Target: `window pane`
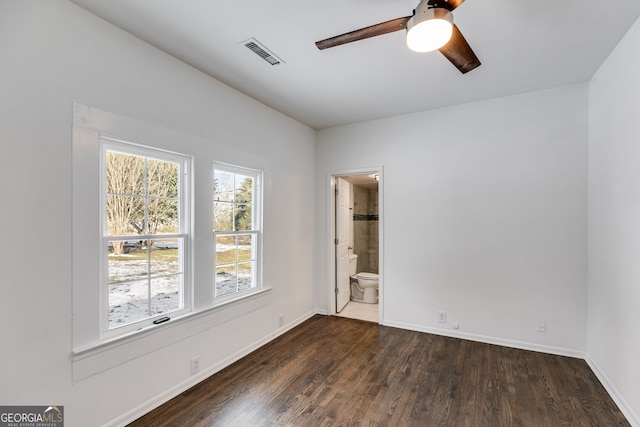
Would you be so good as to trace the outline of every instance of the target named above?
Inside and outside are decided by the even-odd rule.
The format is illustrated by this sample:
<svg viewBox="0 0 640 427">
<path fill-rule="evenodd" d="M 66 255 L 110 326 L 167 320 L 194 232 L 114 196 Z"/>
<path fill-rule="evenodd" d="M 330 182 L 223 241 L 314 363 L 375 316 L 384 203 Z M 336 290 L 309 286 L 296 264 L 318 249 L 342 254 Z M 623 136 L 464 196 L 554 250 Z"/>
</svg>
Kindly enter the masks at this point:
<svg viewBox="0 0 640 427">
<path fill-rule="evenodd" d="M 234 196 L 234 174 L 226 172 L 215 170 L 214 173 L 214 201 L 226 201 L 233 202 Z"/>
<path fill-rule="evenodd" d="M 108 251 L 108 283 L 112 284 L 120 282 L 138 280 L 146 278 L 148 274 L 148 255 L 146 247 L 143 247 L 140 241 L 110 241 Z"/>
<path fill-rule="evenodd" d="M 252 288 L 255 286 L 254 275 L 254 262 L 244 262 L 242 263 L 238 263 L 238 274 L 237 272 L 238 280 L 238 290 L 244 290 Z"/>
<path fill-rule="evenodd" d="M 233 231 L 233 204 L 225 202 L 214 202 L 214 231 Z"/>
<path fill-rule="evenodd" d="M 254 258 L 254 253 L 255 236 L 248 234 L 250 235 L 238 235 L 238 261 L 248 261 Z"/>
<path fill-rule="evenodd" d="M 164 239 L 156 240 L 144 239 L 140 241 L 111 241 L 109 245 L 108 273 L 109 289 L 109 322 L 110 328 L 141 320 L 151 316 L 179 309 L 183 306 L 179 243 L 183 239 Z M 127 253 L 122 255 L 114 255 L 113 250 L 114 244 L 123 244 Z M 149 273 L 156 277 L 151 280 L 151 294 L 150 296 L 147 279 Z M 150 302 L 151 304 L 151 313 L 148 312 Z"/>
<path fill-rule="evenodd" d="M 151 316 L 170 312 L 182 308 L 181 285 L 181 275 L 176 275 L 152 279 L 151 282 Z"/>
<path fill-rule="evenodd" d="M 147 173 L 148 177 L 147 187 L 148 185 L 148 195 L 166 198 L 176 198 L 178 193 L 178 164 L 174 163 L 152 159 L 148 159 L 147 165 L 148 171 Z"/>
<path fill-rule="evenodd" d="M 149 199 L 147 208 L 148 212 L 149 230 L 149 234 L 162 234 L 177 233 L 179 232 L 178 221 L 178 203 L 176 200 L 156 199 Z"/>
<path fill-rule="evenodd" d="M 108 320 L 110 329 L 121 326 L 144 319 L 148 317 L 149 295 L 148 281 L 143 281 L 129 282 L 109 285 L 109 313 Z"/>
<path fill-rule="evenodd" d="M 180 272 L 180 251 L 179 247 L 182 239 L 162 239 L 158 240 L 150 240 L 150 275 L 155 276 L 181 273 Z"/>
<path fill-rule="evenodd" d="M 138 156 L 110 151 L 106 151 L 106 163 L 105 167 L 106 175 L 106 190 L 108 194 L 131 195 L 136 195 L 140 196 L 144 195 L 144 158 Z"/>
<path fill-rule="evenodd" d="M 243 204 L 236 205 L 236 209 L 234 218 L 235 222 L 235 230 L 252 230 L 252 209 L 251 205 Z"/>
<path fill-rule="evenodd" d="M 253 181 L 252 177 L 241 175 L 236 174 L 235 177 L 236 186 L 235 190 L 235 203 L 252 203 L 253 185 Z"/>
<path fill-rule="evenodd" d="M 237 292 L 237 279 L 235 271 L 235 265 L 230 265 L 226 266 L 216 267 L 216 297 L 222 296 Z"/>
<path fill-rule="evenodd" d="M 144 233 L 144 199 L 139 197 L 123 196 L 106 196 L 106 203 L 107 235 L 112 236 L 132 235 Z"/>
<path fill-rule="evenodd" d="M 236 243 L 235 236 L 216 236 L 216 255 L 215 264 L 218 265 L 227 264 L 236 262 Z"/>
<path fill-rule="evenodd" d="M 214 170 L 214 231 L 216 235 L 216 255 L 215 259 L 216 271 L 216 297 L 228 295 L 257 286 L 256 264 L 258 255 L 257 244 L 258 237 L 255 233 L 257 226 L 254 222 L 254 216 L 260 213 L 255 211 L 254 201 L 259 195 L 256 185 L 256 176 L 249 172 L 242 173 L 240 168 L 230 167 L 231 170 L 237 170 L 241 173 Z M 231 236 L 220 236 L 221 232 L 233 235 L 233 241 Z"/>
<path fill-rule="evenodd" d="M 185 299 L 185 294 L 191 294 L 191 283 L 186 281 L 187 271 L 191 265 L 185 258 L 187 254 L 185 243 L 189 240 L 179 233 L 189 232 L 189 199 L 184 207 L 181 199 L 190 195 L 191 191 L 185 191 L 185 185 L 190 185 L 189 170 L 190 158 L 177 153 L 161 152 L 153 149 L 105 139 L 101 140 L 104 155 L 102 169 L 104 176 L 102 200 L 105 206 L 101 225 L 104 235 L 101 294 L 108 297 L 101 299 L 100 313 L 108 313 L 101 323 L 108 323 L 109 329 L 124 326 L 106 338 L 135 330 L 139 322 L 166 313 L 190 308 L 190 302 Z M 226 222 L 233 228 L 233 207 Z M 165 234 L 172 238 L 155 238 Z"/>
</svg>

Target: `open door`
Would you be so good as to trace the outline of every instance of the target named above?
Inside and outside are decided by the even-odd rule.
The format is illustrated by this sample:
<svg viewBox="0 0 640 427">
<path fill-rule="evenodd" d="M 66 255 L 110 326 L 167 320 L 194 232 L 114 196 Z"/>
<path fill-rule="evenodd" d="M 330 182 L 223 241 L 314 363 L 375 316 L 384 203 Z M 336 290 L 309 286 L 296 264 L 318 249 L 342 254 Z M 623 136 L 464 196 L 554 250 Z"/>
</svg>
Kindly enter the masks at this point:
<svg viewBox="0 0 640 427">
<path fill-rule="evenodd" d="M 344 178 L 336 177 L 336 198 L 335 202 L 336 210 L 335 232 L 336 254 L 336 312 L 339 313 L 350 300 L 349 254 L 348 249 L 350 235 L 349 184 Z"/>
</svg>

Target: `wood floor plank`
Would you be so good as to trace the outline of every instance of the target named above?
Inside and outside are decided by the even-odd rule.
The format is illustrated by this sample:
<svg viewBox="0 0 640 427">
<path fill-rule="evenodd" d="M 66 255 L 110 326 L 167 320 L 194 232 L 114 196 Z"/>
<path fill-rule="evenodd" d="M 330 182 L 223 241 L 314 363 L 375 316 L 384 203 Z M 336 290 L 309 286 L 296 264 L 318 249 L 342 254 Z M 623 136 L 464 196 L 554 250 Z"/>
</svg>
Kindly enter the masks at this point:
<svg viewBox="0 0 640 427">
<path fill-rule="evenodd" d="M 482 426 L 550 427 L 563 426 L 630 426 L 584 360 L 515 349 L 387 327 L 359 320 L 318 315 L 210 377 L 132 423 L 130 427 L 279 426 Z"/>
</svg>

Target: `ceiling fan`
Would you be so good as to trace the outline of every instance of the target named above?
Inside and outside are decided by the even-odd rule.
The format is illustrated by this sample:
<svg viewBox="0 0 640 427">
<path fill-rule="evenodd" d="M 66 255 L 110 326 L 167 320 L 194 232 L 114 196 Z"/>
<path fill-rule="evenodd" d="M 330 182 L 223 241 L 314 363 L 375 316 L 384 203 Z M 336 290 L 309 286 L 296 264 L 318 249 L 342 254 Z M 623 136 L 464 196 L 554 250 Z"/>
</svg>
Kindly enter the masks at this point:
<svg viewBox="0 0 640 427">
<path fill-rule="evenodd" d="M 465 0 L 421 0 L 411 16 L 402 17 L 353 31 L 316 42 L 316 46 L 321 50 L 364 39 L 406 29 L 407 33 L 407 44 L 413 51 L 424 52 L 438 49 L 463 75 L 481 65 L 477 57 L 458 28 L 453 22 L 452 11 L 462 4 Z"/>
</svg>

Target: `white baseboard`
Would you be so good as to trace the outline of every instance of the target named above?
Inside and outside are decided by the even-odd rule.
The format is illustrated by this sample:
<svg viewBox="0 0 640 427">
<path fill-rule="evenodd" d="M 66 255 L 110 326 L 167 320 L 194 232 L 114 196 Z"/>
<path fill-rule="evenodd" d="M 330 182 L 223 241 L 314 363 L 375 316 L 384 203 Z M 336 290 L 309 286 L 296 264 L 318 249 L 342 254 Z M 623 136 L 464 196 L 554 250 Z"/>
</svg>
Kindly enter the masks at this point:
<svg viewBox="0 0 640 427">
<path fill-rule="evenodd" d="M 594 360 L 587 354 L 585 360 L 594 373 L 598 378 L 608 393 L 625 416 L 630 424 L 635 427 L 640 427 L 640 418 L 609 380 L 607 377 Z"/>
<path fill-rule="evenodd" d="M 540 352 L 583 359 L 585 359 L 586 353 L 580 350 L 558 347 L 537 344 L 512 340 L 504 339 L 481 335 L 454 331 L 401 322 L 389 321 L 384 320 L 383 325 L 393 327 L 444 336 L 491 344 L 520 349 Z"/>
<path fill-rule="evenodd" d="M 383 324 L 387 326 L 451 337 L 491 344 L 558 355 L 584 359 L 628 421 L 634 427 L 640 427 L 640 418 L 608 379 L 601 369 L 597 365 L 586 352 L 567 348 L 548 346 L 498 338 L 473 334 L 458 332 L 436 328 L 431 328 L 420 325 L 410 324 L 401 322 L 385 321 Z"/>
<path fill-rule="evenodd" d="M 640 418 L 621 395 L 587 353 L 578 350 L 535 344 L 480 335 L 427 327 L 403 322 L 385 321 L 382 325 L 386 326 L 451 337 L 521 349 L 584 359 L 632 426 L 640 427 Z M 166 391 L 136 407 L 104 425 L 104 427 L 118 427 L 128 424 L 180 394 L 212 375 L 216 373 L 302 323 L 317 314 L 326 315 L 326 310 L 315 309 L 249 345 L 225 359 L 175 385 Z"/>
<path fill-rule="evenodd" d="M 177 384 L 164 392 L 134 408 L 109 422 L 103 425 L 105 427 L 118 427 L 126 425 L 134 421 L 154 409 L 170 400 L 214 374 L 237 361 L 271 341 L 302 323 L 318 313 L 314 310 L 290 322 L 282 327 L 267 335 L 217 363 Z"/>
</svg>

